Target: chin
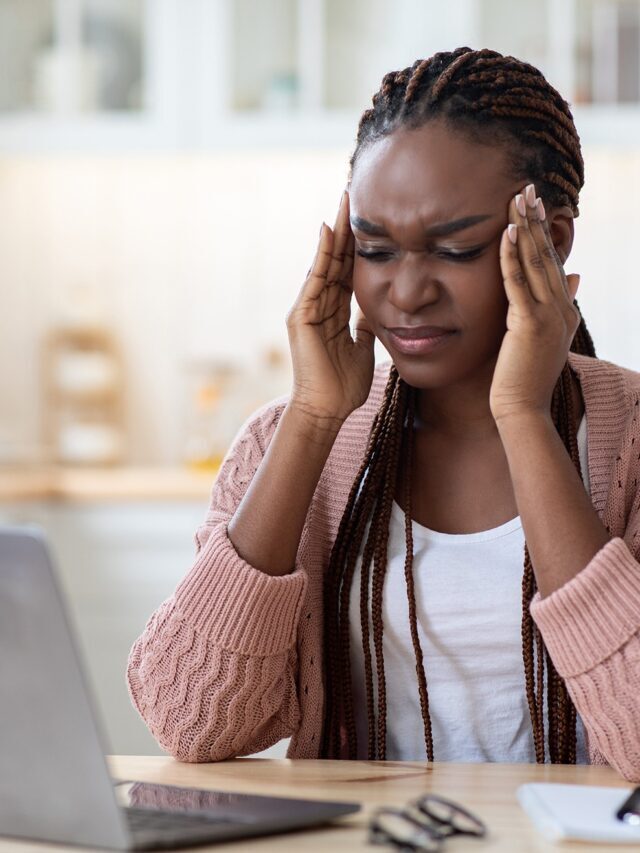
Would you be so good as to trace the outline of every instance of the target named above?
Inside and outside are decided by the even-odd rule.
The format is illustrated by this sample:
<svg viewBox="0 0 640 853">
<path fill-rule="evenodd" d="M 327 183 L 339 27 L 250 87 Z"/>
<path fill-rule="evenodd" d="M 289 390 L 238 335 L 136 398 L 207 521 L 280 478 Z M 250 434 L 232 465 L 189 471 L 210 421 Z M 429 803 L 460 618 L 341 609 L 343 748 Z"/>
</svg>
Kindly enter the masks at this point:
<svg viewBox="0 0 640 853">
<path fill-rule="evenodd" d="M 450 357 L 446 359 L 435 359 L 429 356 L 409 355 L 401 353 L 389 346 L 382 336 L 377 336 L 393 364 L 396 368 L 400 377 L 406 384 L 418 389 L 434 389 L 446 387 L 455 382 L 460 370 L 455 368 Z"/>
<path fill-rule="evenodd" d="M 461 353 L 456 353 L 457 357 L 437 358 L 430 357 L 410 356 L 387 350 L 402 380 L 411 387 L 423 390 L 433 390 L 447 388 L 461 383 L 474 382 L 488 382 L 487 388 L 489 387 L 497 358 L 497 352 L 489 352 L 484 358 L 472 357 L 468 352 L 466 357 Z"/>
<path fill-rule="evenodd" d="M 452 370 L 452 364 L 437 364 L 423 361 L 422 364 L 416 357 L 410 360 L 405 357 L 395 357 L 391 358 L 401 379 L 408 385 L 414 388 L 427 390 L 445 388 L 455 383 L 460 377 L 459 373 L 464 372 Z"/>
</svg>

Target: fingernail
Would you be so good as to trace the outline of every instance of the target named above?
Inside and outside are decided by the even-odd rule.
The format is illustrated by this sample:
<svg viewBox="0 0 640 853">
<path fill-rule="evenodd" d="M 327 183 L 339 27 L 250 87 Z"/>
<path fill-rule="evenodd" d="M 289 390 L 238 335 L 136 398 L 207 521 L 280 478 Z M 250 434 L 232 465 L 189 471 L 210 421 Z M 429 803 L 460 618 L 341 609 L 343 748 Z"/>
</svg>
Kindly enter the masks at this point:
<svg viewBox="0 0 640 853">
<path fill-rule="evenodd" d="M 535 188 L 534 184 L 528 184 L 525 189 L 525 195 L 527 204 L 530 208 L 534 208 L 536 205 L 536 201 Z"/>
<path fill-rule="evenodd" d="M 507 231 L 509 240 L 515 245 L 517 241 L 517 225 L 513 224 L 509 224 Z"/>
<path fill-rule="evenodd" d="M 516 207 L 518 211 L 522 216 L 526 216 L 526 210 L 524 196 L 521 194 L 517 194 L 515 198 Z"/>
<path fill-rule="evenodd" d="M 539 217 L 542 222 L 546 218 L 546 214 L 544 206 L 541 198 L 537 198 L 537 208 Z"/>
<path fill-rule="evenodd" d="M 325 225 L 324 220 L 320 228 L 319 235 L 321 237 L 322 237 L 324 226 Z"/>
</svg>

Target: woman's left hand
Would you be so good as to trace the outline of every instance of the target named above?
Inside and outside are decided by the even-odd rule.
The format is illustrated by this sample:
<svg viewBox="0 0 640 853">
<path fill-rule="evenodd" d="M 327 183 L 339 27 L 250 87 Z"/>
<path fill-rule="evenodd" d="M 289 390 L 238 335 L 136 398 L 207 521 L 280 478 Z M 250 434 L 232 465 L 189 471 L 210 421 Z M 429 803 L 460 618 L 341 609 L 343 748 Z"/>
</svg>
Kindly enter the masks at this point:
<svg viewBox="0 0 640 853">
<path fill-rule="evenodd" d="M 510 229 L 517 234 L 515 246 L 508 237 L 508 227 L 503 233 L 500 246 L 500 262 L 509 306 L 506 320 L 507 330 L 498 355 L 490 391 L 490 408 L 496 422 L 508 417 L 540 413 L 549 416 L 553 391 L 567 358 L 571 342 L 582 318 L 573 303 L 579 282 L 579 275 L 565 275 L 562 263 L 552 242 L 541 201 L 536 199 L 534 186 L 530 183 L 524 194 L 511 199 L 509 210 Z"/>
</svg>

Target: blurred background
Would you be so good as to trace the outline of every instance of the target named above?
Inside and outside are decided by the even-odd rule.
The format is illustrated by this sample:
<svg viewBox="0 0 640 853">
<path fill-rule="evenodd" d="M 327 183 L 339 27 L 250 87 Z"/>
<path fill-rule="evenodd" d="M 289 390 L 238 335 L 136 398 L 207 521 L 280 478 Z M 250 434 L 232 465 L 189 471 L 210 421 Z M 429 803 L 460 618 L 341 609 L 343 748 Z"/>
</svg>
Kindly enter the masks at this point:
<svg viewBox="0 0 640 853">
<path fill-rule="evenodd" d="M 568 271 L 581 273 L 579 303 L 601 357 L 640 371 L 640 292 L 635 282 L 640 174 L 640 2 L 633 0 L 206 0 L 0 0 L 0 521 L 39 523 L 49 535 L 102 709 L 112 753 L 159 752 L 129 704 L 124 679 L 127 652 L 153 609 L 169 595 L 194 558 L 193 532 L 203 519 L 216 467 L 241 423 L 258 405 L 289 390 L 290 371 L 284 319 L 311 262 L 321 221 L 332 223 L 345 181 L 358 121 L 385 72 L 462 45 L 492 48 L 535 64 L 570 103 L 583 146 L 587 174 Z M 283 743 L 269 754 L 284 754 Z"/>
</svg>

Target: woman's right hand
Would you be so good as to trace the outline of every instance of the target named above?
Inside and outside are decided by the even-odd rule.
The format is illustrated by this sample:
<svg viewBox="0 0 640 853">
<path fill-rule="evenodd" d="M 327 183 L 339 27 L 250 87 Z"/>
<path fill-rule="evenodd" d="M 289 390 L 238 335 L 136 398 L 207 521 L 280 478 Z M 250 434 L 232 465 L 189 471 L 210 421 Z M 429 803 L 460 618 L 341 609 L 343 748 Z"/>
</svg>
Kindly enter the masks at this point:
<svg viewBox="0 0 640 853">
<path fill-rule="evenodd" d="M 318 422 L 328 420 L 338 425 L 353 411 L 366 401 L 372 382 L 374 366 L 374 336 L 360 311 L 355 326 L 355 337 L 351 336 L 350 326 L 354 240 L 349 221 L 349 196 L 345 189 L 333 231 L 323 223 L 316 255 L 299 295 L 287 316 L 287 326 L 293 367 L 294 383 L 289 406 Z"/>
</svg>

